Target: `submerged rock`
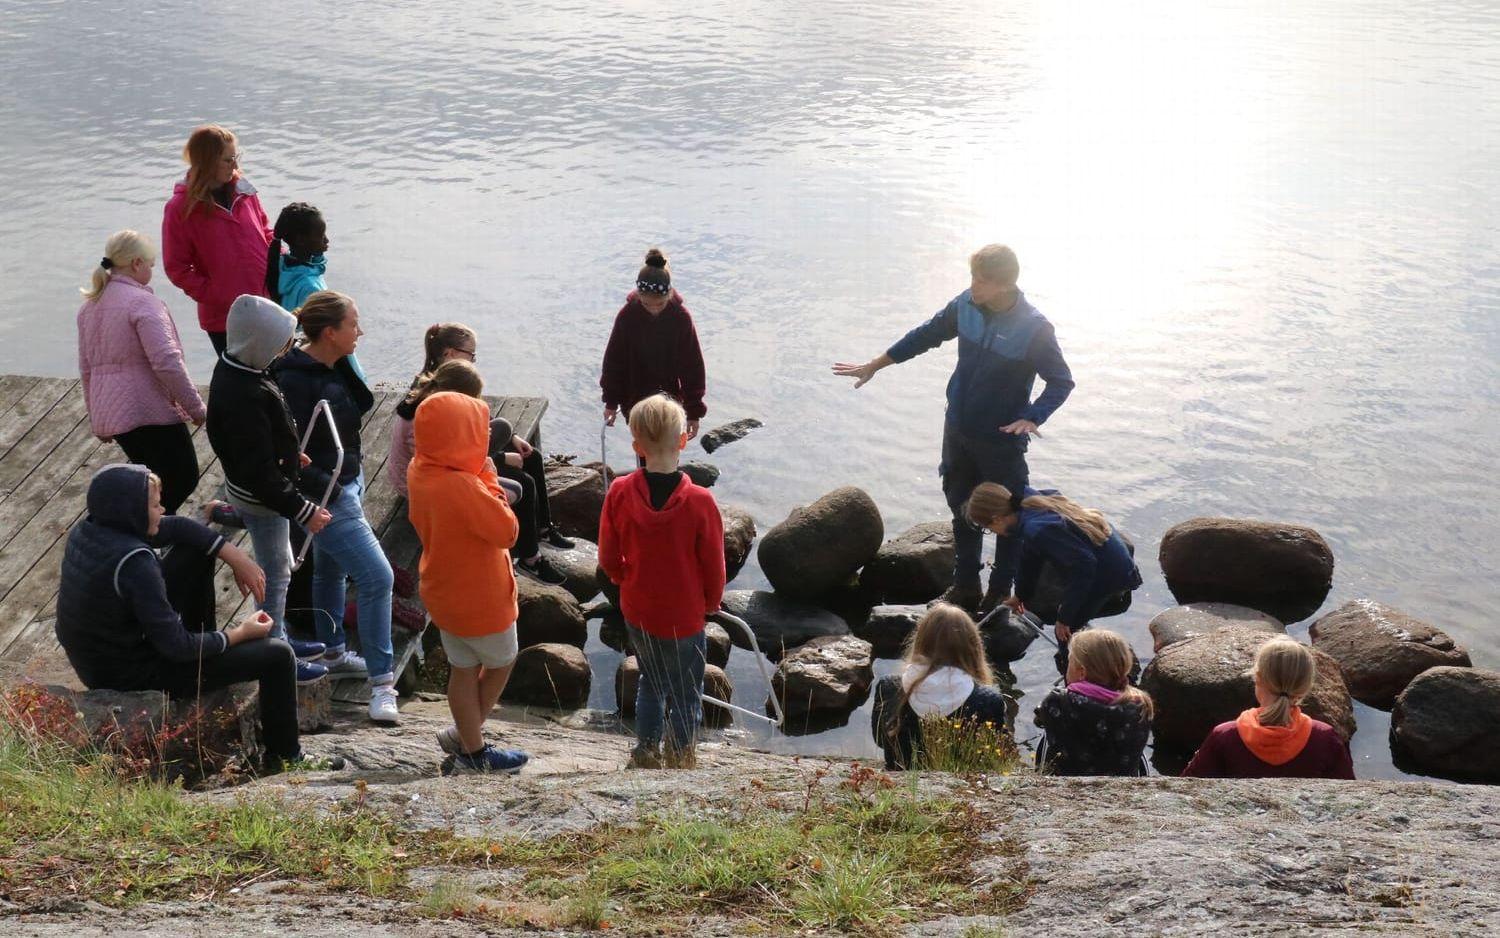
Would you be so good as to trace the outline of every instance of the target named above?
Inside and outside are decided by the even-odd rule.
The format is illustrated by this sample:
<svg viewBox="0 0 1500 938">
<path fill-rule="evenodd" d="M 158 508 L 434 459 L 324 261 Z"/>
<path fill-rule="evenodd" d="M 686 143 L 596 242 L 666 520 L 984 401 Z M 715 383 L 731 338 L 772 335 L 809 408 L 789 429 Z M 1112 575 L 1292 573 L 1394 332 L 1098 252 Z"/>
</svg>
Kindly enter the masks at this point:
<svg viewBox="0 0 1500 938">
<path fill-rule="evenodd" d="M 1196 636 L 1228 627 L 1239 627 L 1265 632 L 1269 635 L 1285 634 L 1285 626 L 1274 617 L 1254 609 L 1227 603 L 1193 603 L 1169 608 L 1158 614 L 1147 625 L 1153 639 L 1154 651 L 1159 653 L 1163 648 Z"/>
<path fill-rule="evenodd" d="M 566 643 L 583 649 L 587 639 L 587 628 L 582 608 L 574 596 L 562 587 L 543 583 L 528 576 L 518 574 L 516 578 L 519 610 L 517 638 L 521 648 L 541 643 L 551 642 Z"/>
<path fill-rule="evenodd" d="M 1242 710 L 1256 706 L 1251 673 L 1255 653 L 1271 636 L 1262 630 L 1230 626 L 1166 646 L 1146 668 L 1140 686 L 1150 694 L 1156 707 L 1153 729 L 1156 746 L 1191 754 L 1217 724 L 1235 719 Z M 1312 690 L 1302 705 L 1308 715 L 1332 725 L 1346 741 L 1356 730 L 1351 698 L 1334 659 L 1312 648 L 1317 673 Z"/>
<path fill-rule="evenodd" d="M 860 570 L 859 581 L 861 588 L 872 601 L 893 604 L 924 603 L 939 596 L 953 581 L 954 549 L 951 520 L 919 523 L 880 546 L 875 556 Z"/>
<path fill-rule="evenodd" d="M 1465 781 L 1500 784 L 1500 671 L 1438 665 L 1417 675 L 1395 700 L 1391 718 L 1390 741 L 1396 765 L 1404 770 Z"/>
<path fill-rule="evenodd" d="M 517 657 L 514 668 L 502 694 L 502 700 L 560 709 L 575 709 L 587 705 L 591 687 L 591 671 L 587 658 L 579 647 L 569 644 L 547 642 L 524 647 Z"/>
<path fill-rule="evenodd" d="M 864 702 L 873 681 L 871 644 L 851 635 L 816 638 L 788 653 L 779 664 L 772 678 L 772 692 L 781 702 L 789 721 L 816 711 L 847 712 Z"/>
<path fill-rule="evenodd" d="M 1245 606 L 1265 612 L 1288 624 L 1312 615 L 1324 601 L 1331 586 L 1335 560 L 1330 547 L 1316 530 L 1302 525 L 1215 517 L 1193 519 L 1168 529 L 1160 544 L 1159 561 L 1171 592 L 1179 603 L 1222 602 Z"/>
<path fill-rule="evenodd" d="M 744 418 L 720 426 L 703 434 L 700 438 L 701 445 L 706 452 L 713 453 L 716 449 L 742 438 L 753 430 L 765 426 L 760 420 L 753 418 Z"/>
<path fill-rule="evenodd" d="M 715 466 L 709 463 L 696 461 L 682 461 L 679 467 L 695 484 L 705 488 L 713 487 L 720 475 L 720 470 Z"/>
<path fill-rule="evenodd" d="M 750 626 L 763 653 L 772 661 L 778 661 L 787 649 L 795 648 L 815 638 L 848 634 L 850 629 L 846 621 L 834 613 L 822 608 L 764 591 L 734 590 L 725 592 L 721 605 L 724 611 L 743 620 Z M 736 629 L 729 629 L 729 636 L 738 647 L 749 649 L 749 641 Z"/>
<path fill-rule="evenodd" d="M 1310 635 L 1313 646 L 1337 659 L 1352 696 L 1372 707 L 1390 710 L 1398 696 L 1416 676 L 1433 667 L 1445 666 L 1468 667 L 1472 664 L 1469 654 L 1441 630 L 1384 604 L 1367 600 L 1355 600 L 1320 618 L 1311 626 Z"/>
<path fill-rule="evenodd" d="M 849 582 L 858 570 L 876 556 L 882 544 L 884 530 L 879 508 L 868 494 L 855 486 L 846 486 L 827 493 L 809 505 L 795 508 L 787 518 L 767 532 L 761 540 L 757 553 L 762 570 L 777 592 L 792 598 L 813 599 Z"/>
</svg>

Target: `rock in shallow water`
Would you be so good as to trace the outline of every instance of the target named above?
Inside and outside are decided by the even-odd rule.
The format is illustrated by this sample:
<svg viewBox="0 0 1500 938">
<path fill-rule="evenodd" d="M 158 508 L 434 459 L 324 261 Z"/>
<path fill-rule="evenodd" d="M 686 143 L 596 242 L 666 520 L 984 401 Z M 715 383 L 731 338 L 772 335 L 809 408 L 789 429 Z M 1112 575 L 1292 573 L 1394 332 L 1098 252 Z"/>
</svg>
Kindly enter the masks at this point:
<svg viewBox="0 0 1500 938">
<path fill-rule="evenodd" d="M 871 644 L 851 635 L 817 638 L 789 652 L 780 663 L 772 679 L 772 692 L 780 699 L 789 721 L 817 711 L 847 712 L 863 703 L 873 681 Z"/>
<path fill-rule="evenodd" d="M 1391 719 L 1390 742 L 1397 766 L 1403 770 L 1467 781 L 1500 784 L 1500 672 L 1462 667 L 1441 666 L 1422 671 L 1396 699 Z"/>
<path fill-rule="evenodd" d="M 760 420 L 753 418 L 744 418 L 715 428 L 703 434 L 700 438 L 701 445 L 706 452 L 711 453 L 723 446 L 740 439 L 753 430 L 765 426 Z"/>
<path fill-rule="evenodd" d="M 582 608 L 572 594 L 562 587 L 540 582 L 528 576 L 518 574 L 516 578 L 519 610 L 517 639 L 521 648 L 545 642 L 561 642 L 583 648 L 587 638 L 587 628 Z"/>
<path fill-rule="evenodd" d="M 734 590 L 725 592 L 722 602 L 724 611 L 745 621 L 753 632 L 762 652 L 772 661 L 780 660 L 785 651 L 822 636 L 849 634 L 849 624 L 838 615 L 825 609 L 765 591 Z M 740 647 L 749 649 L 749 643 L 738 628 L 728 629 L 731 640 Z"/>
<path fill-rule="evenodd" d="M 561 586 L 569 592 L 581 603 L 591 599 L 599 593 L 597 547 L 593 542 L 581 537 L 575 537 L 575 548 L 562 550 L 543 543 L 540 548 L 544 556 L 565 575 L 566 580 Z"/>
<path fill-rule="evenodd" d="M 622 661 L 615 678 L 617 709 L 622 718 L 633 718 L 636 711 L 636 699 L 640 676 L 639 659 L 632 655 Z M 720 667 L 708 663 L 705 667 L 703 693 L 733 704 L 733 683 Z M 708 728 L 722 728 L 731 724 L 733 711 L 703 700 L 701 723 Z"/>
<path fill-rule="evenodd" d="M 1313 614 L 1324 601 L 1331 586 L 1335 560 L 1330 547 L 1317 531 L 1302 525 L 1215 517 L 1193 519 L 1168 529 L 1160 544 L 1159 561 L 1171 592 L 1179 603 L 1222 602 L 1246 606 L 1269 614 L 1286 623 L 1297 622 Z"/>
<path fill-rule="evenodd" d="M 796 507 L 786 519 L 772 528 L 762 537 L 757 553 L 762 570 L 777 592 L 791 598 L 811 600 L 850 582 L 858 570 L 875 557 L 882 544 L 884 529 L 879 508 L 868 494 L 855 486 L 846 486 L 827 493 L 809 505 Z"/>
<path fill-rule="evenodd" d="M 1355 600 L 1320 618 L 1310 628 L 1312 644 L 1338 661 L 1351 694 L 1363 703 L 1382 709 L 1391 709 L 1397 697 L 1416 676 L 1433 667 L 1445 666 L 1468 667 L 1472 664 L 1468 652 L 1439 629 L 1386 605 L 1368 600 Z"/>
<path fill-rule="evenodd" d="M 954 549 L 951 520 L 919 523 L 880 546 L 875 556 L 860 570 L 859 581 L 861 588 L 872 602 L 893 604 L 924 603 L 937 597 L 953 582 Z"/>
<path fill-rule="evenodd" d="M 1274 617 L 1250 608 L 1227 603 L 1192 603 L 1170 608 L 1156 615 L 1148 625 L 1154 644 L 1154 651 L 1159 653 L 1165 647 L 1193 637 L 1227 627 L 1240 627 L 1265 632 L 1269 635 L 1285 634 L 1285 626 Z"/>
</svg>

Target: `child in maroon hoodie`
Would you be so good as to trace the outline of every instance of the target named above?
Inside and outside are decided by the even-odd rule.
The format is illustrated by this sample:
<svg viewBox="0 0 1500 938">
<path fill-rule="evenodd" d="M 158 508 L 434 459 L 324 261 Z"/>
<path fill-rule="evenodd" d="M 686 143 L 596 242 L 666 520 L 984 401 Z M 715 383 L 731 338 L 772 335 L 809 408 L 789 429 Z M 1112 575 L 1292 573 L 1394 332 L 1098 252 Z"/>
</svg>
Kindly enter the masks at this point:
<svg viewBox="0 0 1500 938">
<path fill-rule="evenodd" d="M 1259 647 L 1254 665 L 1254 691 L 1260 707 L 1244 710 L 1236 720 L 1220 724 L 1209 735 L 1182 774 L 1191 777 L 1232 778 L 1256 778 L 1279 777 L 1355 779 L 1348 744 L 1329 724 L 1310 718 L 1297 706 L 1311 689 L 1317 672 L 1311 651 L 1291 638 L 1277 637 Z"/>
<path fill-rule="evenodd" d="M 638 401 L 628 417 L 635 451 L 644 461 L 643 467 L 615 481 L 607 493 L 600 521 L 599 562 L 606 575 L 620 587 L 620 607 L 629 626 L 630 643 L 638 657 L 640 677 L 636 697 L 636 746 L 630 759 L 633 767 L 693 767 L 706 660 L 705 617 L 719 608 L 726 580 L 721 516 L 713 496 L 678 470 L 678 456 L 688 441 L 684 408 L 663 393 Z M 662 739 L 664 718 L 671 723 L 664 758 L 657 748 Z"/>
<path fill-rule="evenodd" d="M 680 294 L 672 288 L 667 259 L 659 249 L 651 248 L 637 276 L 636 286 L 617 315 L 605 353 L 600 381 L 607 425 L 613 426 L 618 411 L 623 410 L 628 421 L 635 403 L 661 391 L 680 402 L 685 411 L 687 439 L 694 439 L 706 410 L 703 400 L 706 390 L 705 367 L 694 324 Z"/>
</svg>

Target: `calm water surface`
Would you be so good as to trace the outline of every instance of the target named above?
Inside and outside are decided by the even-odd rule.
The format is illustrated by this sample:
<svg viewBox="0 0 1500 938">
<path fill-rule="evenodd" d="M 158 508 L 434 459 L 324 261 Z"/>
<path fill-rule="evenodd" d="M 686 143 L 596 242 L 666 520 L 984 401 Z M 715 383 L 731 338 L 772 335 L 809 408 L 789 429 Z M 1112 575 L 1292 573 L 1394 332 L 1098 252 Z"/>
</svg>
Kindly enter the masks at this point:
<svg viewBox="0 0 1500 938">
<path fill-rule="evenodd" d="M 831 361 L 871 357 L 966 285 L 966 253 L 990 240 L 1018 247 L 1027 294 L 1054 322 L 1079 386 L 1031 452 L 1033 478 L 1102 508 L 1137 539 L 1146 581 L 1130 613 L 1111 622 L 1148 653 L 1147 620 L 1171 601 L 1154 559 L 1162 531 L 1194 514 L 1257 516 L 1309 522 L 1330 539 L 1339 560 L 1330 607 L 1357 596 L 1384 600 L 1438 624 L 1496 667 L 1500 508 L 1492 488 L 1500 455 L 1500 2 L 1124 3 L 697 3 L 678 11 L 640 2 L 544 3 L 517 10 L 453 2 L 344 4 L 317 10 L 277 1 L 233 12 L 198 3 L 0 2 L 0 371 L 72 374 L 76 293 L 115 228 L 157 231 L 188 129 L 210 119 L 234 128 L 269 213 L 291 200 L 315 201 L 330 222 L 329 283 L 358 297 L 367 334 L 359 354 L 375 378 L 400 382 L 418 367 L 421 328 L 439 318 L 476 325 L 490 391 L 549 395 L 546 448 L 590 454 L 598 447 L 597 368 L 610 324 L 647 245 L 663 245 L 699 326 L 710 370 L 709 422 L 757 415 L 769 428 L 718 454 L 720 499 L 752 510 L 762 530 L 837 484 L 861 484 L 883 505 L 888 534 L 945 514 L 935 471 L 950 347 L 881 375 L 861 392 L 827 374 Z M 1354 748 L 1361 775 L 1391 775 L 1384 715 L 1361 707 Z M 845 731 L 771 743 L 786 750 L 873 753 L 862 710 Z M 163 278 L 157 285 L 179 319 L 196 376 L 206 381 L 212 360 L 190 303 Z M 1017 670 L 1032 701 L 1054 676 L 1040 645 Z M 758 682 L 753 662 L 738 654 L 733 670 L 748 701 Z M 598 703 L 609 703 L 610 658 L 599 651 Z M 734 586 L 764 585 L 753 565 Z"/>
</svg>

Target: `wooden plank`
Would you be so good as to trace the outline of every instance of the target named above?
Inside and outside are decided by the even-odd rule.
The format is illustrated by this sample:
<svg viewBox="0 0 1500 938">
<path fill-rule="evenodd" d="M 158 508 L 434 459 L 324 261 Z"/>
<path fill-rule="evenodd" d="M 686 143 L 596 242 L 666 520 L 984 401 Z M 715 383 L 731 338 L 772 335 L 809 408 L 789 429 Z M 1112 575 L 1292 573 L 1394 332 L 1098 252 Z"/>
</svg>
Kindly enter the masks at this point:
<svg viewBox="0 0 1500 938">
<path fill-rule="evenodd" d="M 0 375 L 0 418 L 11 411 L 16 405 L 41 379 L 37 376 L 23 375 Z"/>
<path fill-rule="evenodd" d="M 4 455 L 31 427 L 57 403 L 75 382 L 67 379 L 40 378 L 30 387 L 0 419 L 0 456 Z"/>
<path fill-rule="evenodd" d="M 87 462 L 102 450 L 123 459 L 123 454 L 114 443 L 102 444 L 94 436 L 87 420 L 82 418 L 13 490 L 0 499 L 0 550 L 8 545 L 35 514 L 46 506 L 81 464 Z"/>
<path fill-rule="evenodd" d="M 0 500 L 4 500 L 30 475 L 32 470 L 62 442 L 86 416 L 84 412 L 84 389 L 77 380 L 44 414 L 37 414 L 37 419 L 0 458 Z"/>
</svg>

